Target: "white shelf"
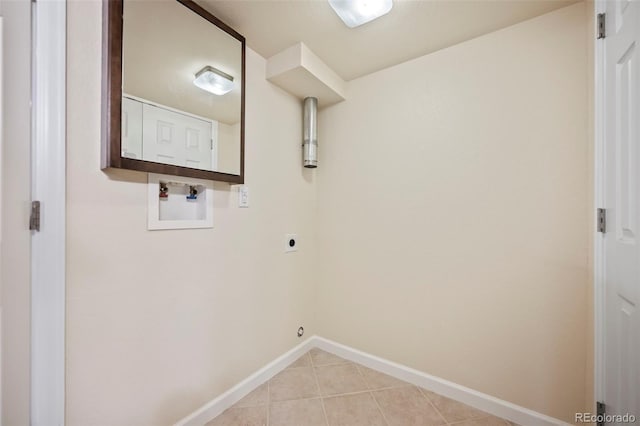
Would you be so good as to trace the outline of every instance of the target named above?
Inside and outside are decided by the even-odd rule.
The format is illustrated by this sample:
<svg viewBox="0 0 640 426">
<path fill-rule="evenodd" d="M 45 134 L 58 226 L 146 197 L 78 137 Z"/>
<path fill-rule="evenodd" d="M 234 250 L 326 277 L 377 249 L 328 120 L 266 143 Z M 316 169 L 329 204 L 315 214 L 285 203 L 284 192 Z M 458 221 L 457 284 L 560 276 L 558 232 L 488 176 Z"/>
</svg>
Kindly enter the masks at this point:
<svg viewBox="0 0 640 426">
<path fill-rule="evenodd" d="M 309 96 L 318 98 L 318 107 L 322 108 L 345 100 L 345 89 L 346 83 L 328 66 L 305 45 L 300 42 L 268 59 L 266 67 L 266 79 L 302 100 Z"/>
</svg>

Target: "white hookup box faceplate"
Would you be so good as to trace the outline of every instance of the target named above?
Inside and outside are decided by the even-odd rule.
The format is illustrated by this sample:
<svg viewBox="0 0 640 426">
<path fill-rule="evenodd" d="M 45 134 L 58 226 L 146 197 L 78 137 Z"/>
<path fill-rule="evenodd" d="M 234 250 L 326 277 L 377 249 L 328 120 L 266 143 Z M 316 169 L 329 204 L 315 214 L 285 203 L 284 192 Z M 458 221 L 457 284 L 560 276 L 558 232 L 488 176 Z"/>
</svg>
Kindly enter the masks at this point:
<svg viewBox="0 0 640 426">
<path fill-rule="evenodd" d="M 213 182 L 206 180 L 148 173 L 148 230 L 155 230 L 213 228 Z"/>
</svg>

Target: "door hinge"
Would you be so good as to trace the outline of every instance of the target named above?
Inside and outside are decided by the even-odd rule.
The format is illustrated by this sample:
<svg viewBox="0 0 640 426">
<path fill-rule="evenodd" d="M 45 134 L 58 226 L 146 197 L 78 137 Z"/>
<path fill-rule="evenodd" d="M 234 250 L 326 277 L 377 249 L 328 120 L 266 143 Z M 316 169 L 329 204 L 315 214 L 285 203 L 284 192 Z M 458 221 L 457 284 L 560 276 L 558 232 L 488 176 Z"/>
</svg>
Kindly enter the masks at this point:
<svg viewBox="0 0 640 426">
<path fill-rule="evenodd" d="M 604 426 L 604 421 L 606 413 L 606 406 L 604 402 L 597 401 L 597 417 L 598 421 L 597 422 L 597 426 Z"/>
<path fill-rule="evenodd" d="M 29 229 L 31 230 L 40 231 L 40 201 L 32 201 L 31 206 L 31 210 L 29 222 Z"/>
<path fill-rule="evenodd" d="M 604 13 L 599 13 L 597 16 L 597 39 L 604 39 L 606 36 L 606 14 Z"/>
<path fill-rule="evenodd" d="M 606 231 L 606 209 L 602 208 L 598 208 L 597 211 L 597 231 L 601 233 L 605 233 Z"/>
</svg>

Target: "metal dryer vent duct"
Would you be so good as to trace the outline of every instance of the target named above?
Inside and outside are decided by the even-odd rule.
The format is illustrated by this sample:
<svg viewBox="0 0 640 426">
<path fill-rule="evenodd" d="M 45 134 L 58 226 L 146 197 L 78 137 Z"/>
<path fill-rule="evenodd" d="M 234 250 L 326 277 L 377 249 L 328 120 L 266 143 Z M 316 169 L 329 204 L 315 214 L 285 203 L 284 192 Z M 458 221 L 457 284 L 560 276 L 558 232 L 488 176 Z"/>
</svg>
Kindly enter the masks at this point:
<svg viewBox="0 0 640 426">
<path fill-rule="evenodd" d="M 303 142 L 303 162 L 305 168 L 316 168 L 318 161 L 317 123 L 317 106 L 318 100 L 314 97 L 306 97 L 304 101 L 303 132 L 304 137 Z"/>
</svg>

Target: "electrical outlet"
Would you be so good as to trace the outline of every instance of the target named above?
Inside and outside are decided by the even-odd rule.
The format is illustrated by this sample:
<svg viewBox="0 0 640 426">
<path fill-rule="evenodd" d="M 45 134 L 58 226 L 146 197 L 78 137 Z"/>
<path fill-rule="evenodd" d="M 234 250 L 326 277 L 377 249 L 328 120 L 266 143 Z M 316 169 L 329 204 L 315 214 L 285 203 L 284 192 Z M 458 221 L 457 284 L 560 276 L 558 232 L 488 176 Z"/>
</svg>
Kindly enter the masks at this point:
<svg viewBox="0 0 640 426">
<path fill-rule="evenodd" d="M 298 251 L 299 242 L 297 234 L 286 234 L 285 237 L 285 252 L 293 252 Z"/>
</svg>

